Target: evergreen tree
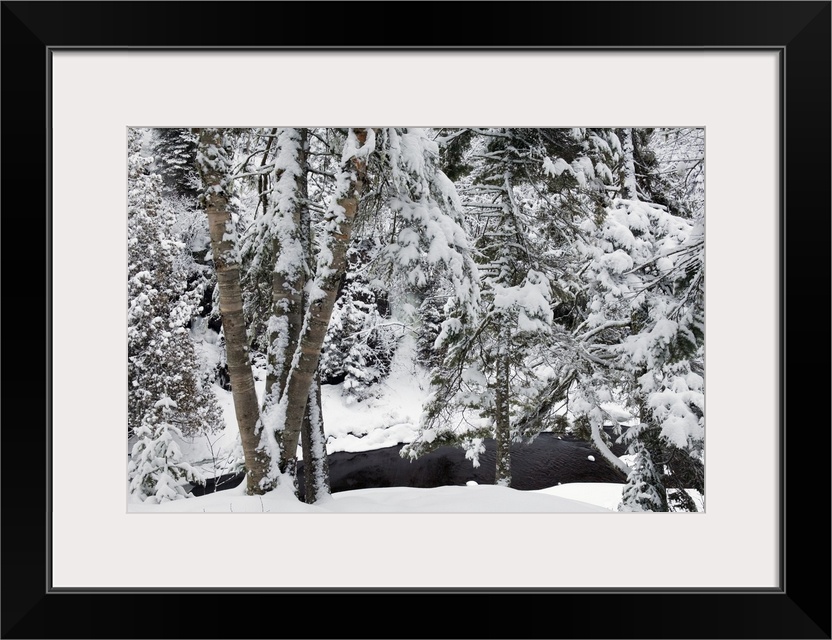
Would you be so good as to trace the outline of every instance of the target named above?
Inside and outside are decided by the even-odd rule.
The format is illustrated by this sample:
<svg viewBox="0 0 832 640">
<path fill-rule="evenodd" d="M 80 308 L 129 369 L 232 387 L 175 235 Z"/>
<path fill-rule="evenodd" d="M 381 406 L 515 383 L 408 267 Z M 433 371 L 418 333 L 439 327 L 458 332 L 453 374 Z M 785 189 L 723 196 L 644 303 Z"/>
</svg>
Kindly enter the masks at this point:
<svg viewBox="0 0 832 640">
<path fill-rule="evenodd" d="M 608 460 L 630 474 L 634 472 L 615 459 L 599 435 L 606 418 L 604 404 L 614 401 L 626 406 L 640 424 L 625 435 L 634 453 L 651 437 L 655 444 L 651 453 L 665 457 L 673 449 L 678 460 L 689 460 L 676 468 L 696 469 L 704 437 L 704 389 L 703 226 L 694 219 L 673 215 L 665 206 L 643 200 L 646 189 L 639 186 L 638 175 L 633 173 L 634 151 L 644 137 L 622 129 L 624 140 L 621 145 L 622 192 L 631 197 L 614 199 L 599 219 L 583 221 L 584 238 L 577 247 L 589 260 L 581 274 L 589 312 L 577 335 L 588 358 L 589 369 L 580 372 L 570 405 L 572 410 L 590 420 L 594 442 Z"/>
<path fill-rule="evenodd" d="M 128 480 L 131 495 L 141 501 L 151 503 L 160 503 L 189 497 L 185 487 L 189 484 L 204 484 L 204 475 L 184 459 L 178 441 L 182 440 L 183 435 L 176 423 L 179 409 L 174 401 L 164 396 L 149 410 L 144 414 L 142 424 L 135 430 L 137 440 L 133 447 L 128 467 Z"/>
<path fill-rule="evenodd" d="M 216 286 L 216 277 L 211 261 L 211 248 L 206 216 L 199 206 L 197 198 L 199 179 L 195 168 L 196 152 L 196 138 L 190 129 L 174 128 L 156 128 L 146 130 L 149 148 L 153 155 L 152 172 L 162 178 L 161 198 L 163 207 L 171 212 L 174 218 L 173 231 L 177 239 L 185 244 L 186 250 L 182 255 L 187 276 L 189 295 L 200 297 L 198 313 L 201 320 L 194 319 L 194 331 L 201 334 L 205 329 L 210 328 L 219 332 L 218 313 L 216 321 L 212 321 L 214 306 L 213 296 Z M 211 380 L 219 380 L 215 374 Z"/>
<path fill-rule="evenodd" d="M 417 312 L 416 347 L 419 360 L 430 368 L 438 367 L 446 354 L 435 348 L 436 341 L 440 334 L 443 322 L 446 318 L 444 311 L 444 306 L 447 301 L 444 297 L 433 295 L 424 295 Z"/>
<path fill-rule="evenodd" d="M 619 512 L 668 511 L 667 495 L 660 476 L 653 464 L 651 456 L 644 444 L 636 440 L 632 451 L 635 456 L 632 469 L 622 493 L 622 500 L 618 507 Z"/>
<path fill-rule="evenodd" d="M 460 444 L 476 465 L 483 437 L 494 437 L 497 443 L 496 482 L 510 485 L 510 445 L 537 432 L 519 419 L 532 410 L 534 401 L 556 373 L 560 352 L 550 347 L 560 330 L 554 323 L 553 311 L 560 282 L 571 268 L 565 248 L 572 234 L 572 199 L 568 192 L 595 179 L 592 164 L 582 154 L 582 147 L 571 132 L 558 130 L 492 129 L 476 131 L 476 136 L 446 135 L 458 146 L 463 139 L 470 145 L 468 154 L 458 149 L 453 152 L 469 167 L 463 185 L 463 195 L 477 237 L 476 250 L 482 287 L 480 322 L 459 333 L 453 344 L 446 343 L 445 361 L 434 371 L 434 396 L 426 411 L 423 433 L 405 449 L 412 456 L 442 444 Z M 557 149 L 559 165 L 550 171 L 552 151 Z M 561 156 L 570 157 L 569 164 Z"/>
<path fill-rule="evenodd" d="M 252 205 L 251 197 L 247 203 L 249 210 L 254 207 L 254 213 L 241 223 L 238 232 L 241 243 L 242 270 L 241 275 L 245 313 L 248 329 L 248 339 L 251 347 L 265 353 L 268 349 L 269 337 L 268 325 L 273 309 L 274 270 L 276 242 L 274 192 L 282 172 L 276 165 L 276 149 L 279 132 L 278 128 L 262 128 L 253 132 L 254 148 L 248 151 L 247 159 L 239 164 L 235 178 L 240 191 L 246 188 L 257 193 Z M 282 185 L 291 187 L 295 176 L 291 172 Z"/>
<path fill-rule="evenodd" d="M 196 314 L 198 299 L 187 287 L 186 250 L 173 231 L 175 219 L 171 211 L 163 205 L 160 176 L 149 172 L 150 159 L 142 153 L 142 132 L 137 130 L 130 130 L 128 169 L 128 428 L 132 432 L 145 422 L 145 415 L 162 398 L 170 398 L 176 406 L 169 419 L 186 435 L 216 430 L 222 422 L 220 411 L 215 397 L 202 371 L 189 331 L 190 319 Z"/>
<path fill-rule="evenodd" d="M 343 390 L 348 402 L 363 399 L 369 387 L 387 376 L 392 358 L 398 343 L 398 334 L 389 322 L 389 308 L 381 292 L 373 289 L 359 271 L 363 252 L 358 245 L 354 245 L 348 253 L 349 270 L 345 274 L 345 283 L 338 296 L 324 343 L 319 367 L 322 378 L 329 383 L 343 383 Z"/>
<path fill-rule="evenodd" d="M 154 164 L 153 168 L 155 172 L 163 177 L 162 193 L 167 196 L 175 196 L 195 202 L 200 184 L 196 168 L 197 139 L 194 133 L 188 128 L 158 128 L 153 130 L 155 137 L 153 146 Z"/>
<path fill-rule="evenodd" d="M 128 435 L 136 438 L 128 471 L 131 491 L 141 499 L 168 500 L 183 496 L 182 483 L 199 479 L 198 473 L 183 460 L 178 442 L 184 437 L 217 430 L 222 425 L 222 416 L 216 399 L 202 370 L 188 328 L 198 300 L 187 288 L 186 249 L 174 233 L 175 216 L 163 203 L 160 176 L 150 172 L 151 159 L 143 151 L 143 131 L 132 129 L 128 136 Z"/>
</svg>

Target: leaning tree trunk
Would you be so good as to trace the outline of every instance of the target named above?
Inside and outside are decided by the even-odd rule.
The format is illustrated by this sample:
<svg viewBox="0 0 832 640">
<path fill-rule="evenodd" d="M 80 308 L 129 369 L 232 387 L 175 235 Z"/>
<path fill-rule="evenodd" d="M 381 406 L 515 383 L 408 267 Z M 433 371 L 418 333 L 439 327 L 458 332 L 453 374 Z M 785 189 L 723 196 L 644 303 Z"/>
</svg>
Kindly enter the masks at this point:
<svg viewBox="0 0 832 640">
<path fill-rule="evenodd" d="M 320 375 L 317 374 L 310 390 L 306 413 L 303 423 L 301 440 L 304 463 L 305 502 L 312 504 L 330 492 L 329 474 L 321 402 Z"/>
<path fill-rule="evenodd" d="M 220 311 L 225 339 L 227 360 L 233 400 L 245 458 L 248 494 L 263 493 L 261 481 L 269 471 L 271 460 L 268 452 L 259 447 L 260 439 L 256 432 L 259 410 L 248 348 L 240 280 L 240 260 L 236 235 L 229 207 L 229 196 L 226 190 L 229 162 L 224 146 L 225 130 L 213 128 L 196 129 L 198 139 L 197 167 L 202 178 L 204 205 L 207 214 L 214 262 L 218 282 Z"/>
<path fill-rule="evenodd" d="M 375 132 L 370 129 L 349 129 L 335 193 L 325 219 L 325 249 L 319 258 L 315 282 L 311 290 L 298 350 L 295 355 L 281 406 L 285 408 L 285 419 L 281 441 L 281 470 L 284 471 L 294 465 L 299 438 L 311 388 L 318 365 L 323 344 L 335 302 L 339 283 L 346 267 L 346 254 L 366 177 L 367 160 L 374 147 Z"/>
</svg>

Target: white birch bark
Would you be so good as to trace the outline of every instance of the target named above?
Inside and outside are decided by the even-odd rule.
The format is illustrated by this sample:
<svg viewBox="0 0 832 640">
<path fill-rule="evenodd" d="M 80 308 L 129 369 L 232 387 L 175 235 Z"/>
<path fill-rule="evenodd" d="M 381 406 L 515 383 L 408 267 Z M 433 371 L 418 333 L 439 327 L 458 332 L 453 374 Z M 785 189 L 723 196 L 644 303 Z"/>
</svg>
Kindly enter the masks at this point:
<svg viewBox="0 0 832 640">
<path fill-rule="evenodd" d="M 211 243 L 219 290 L 219 303 L 225 339 L 228 368 L 236 417 L 241 436 L 246 468 L 247 489 L 250 494 L 264 492 L 260 481 L 268 474 L 271 464 L 269 452 L 260 447 L 260 439 L 256 431 L 259 415 L 259 411 L 248 347 L 240 281 L 240 257 L 237 239 L 229 206 L 229 195 L 226 189 L 229 170 L 229 161 L 225 148 L 225 130 L 216 128 L 196 129 L 198 136 L 197 166 L 203 181 L 203 204 L 208 218 Z"/>
</svg>

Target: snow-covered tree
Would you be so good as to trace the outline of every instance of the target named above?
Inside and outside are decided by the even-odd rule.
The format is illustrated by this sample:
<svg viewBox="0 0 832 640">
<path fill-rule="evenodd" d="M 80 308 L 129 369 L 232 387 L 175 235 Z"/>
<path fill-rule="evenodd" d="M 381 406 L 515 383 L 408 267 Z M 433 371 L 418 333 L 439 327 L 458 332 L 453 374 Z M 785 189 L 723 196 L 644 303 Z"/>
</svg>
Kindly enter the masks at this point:
<svg viewBox="0 0 832 640">
<path fill-rule="evenodd" d="M 282 172 L 276 165 L 278 128 L 259 128 L 250 136 L 254 141 L 245 156 L 231 172 L 239 191 L 247 188 L 254 193 L 246 204 L 255 211 L 240 226 L 238 233 L 241 244 L 241 282 L 249 343 L 251 347 L 265 353 L 268 349 L 269 335 L 267 328 L 273 309 L 274 269 L 275 251 L 277 247 L 275 206 L 276 198 L 272 198 Z M 290 173 L 282 183 L 282 187 L 291 186 L 296 176 Z"/>
<path fill-rule="evenodd" d="M 158 128 L 153 130 L 154 138 L 153 146 L 154 164 L 154 172 L 163 177 L 163 194 L 196 201 L 199 186 L 199 178 L 195 165 L 197 146 L 196 134 L 188 128 Z"/>
<path fill-rule="evenodd" d="M 233 180 L 246 176 L 233 170 L 229 131 L 218 129 L 200 129 L 197 161 L 203 184 L 203 201 L 209 219 L 231 386 L 245 456 L 248 493 L 262 493 L 275 487 L 284 473 L 294 478 L 297 447 L 302 430 L 308 432 L 308 450 L 314 455 L 325 455 L 322 433 L 312 433 L 313 429 L 323 430 L 319 407 L 307 407 L 310 400 L 318 403 L 317 372 L 320 353 L 346 262 L 346 253 L 366 174 L 367 160 L 373 152 L 375 135 L 372 129 L 349 129 L 343 139 L 340 163 L 329 198 L 329 205 L 318 230 L 317 246 L 313 248 L 308 218 L 304 221 L 306 206 L 305 132 L 295 129 L 271 130 L 277 141 L 273 165 L 262 162 L 257 177 L 273 170 L 271 189 L 260 188 L 257 206 L 263 205 L 264 217 L 254 227 L 262 242 L 255 242 L 252 255 L 271 271 L 272 303 L 268 323 L 268 371 L 267 390 L 261 411 L 254 389 L 242 291 L 240 246 L 229 207 Z"/>
<path fill-rule="evenodd" d="M 419 360 L 430 368 L 438 367 L 445 356 L 444 352 L 435 348 L 436 341 L 441 332 L 442 324 L 446 318 L 444 308 L 447 301 L 443 296 L 424 294 L 417 310 L 416 341 L 416 347 Z"/>
<path fill-rule="evenodd" d="M 141 130 L 131 130 L 129 139 L 128 182 L 128 431 L 133 432 L 146 422 L 146 414 L 163 398 L 170 398 L 177 406 L 168 419 L 186 435 L 215 430 L 223 423 L 217 401 L 204 374 L 189 333 L 190 319 L 197 314 L 198 300 L 194 291 L 188 291 L 187 272 L 187 250 L 175 235 L 175 215 L 164 205 L 161 193 L 161 177 L 148 171 L 152 160 L 143 151 Z"/>
<path fill-rule="evenodd" d="M 651 457 L 644 444 L 637 440 L 631 451 L 635 456 L 632 468 L 622 493 L 622 500 L 618 507 L 619 512 L 668 511 L 667 496 L 661 478 L 654 465 Z"/>
<path fill-rule="evenodd" d="M 150 171 L 152 158 L 145 153 L 144 131 L 132 129 L 128 135 L 128 433 L 135 439 L 128 471 L 131 492 L 140 499 L 168 500 L 183 496 L 182 483 L 198 480 L 198 475 L 182 457 L 179 445 L 185 436 L 215 432 L 222 424 L 221 413 L 190 336 L 189 323 L 197 311 L 198 297 L 188 287 L 187 270 L 188 252 L 175 234 L 175 214 L 163 201 L 160 176 Z"/>
<path fill-rule="evenodd" d="M 650 453 L 671 459 L 671 450 L 691 469 L 701 457 L 704 437 L 704 279 L 704 230 L 699 213 L 694 209 L 685 217 L 672 214 L 665 206 L 643 200 L 644 191 L 639 185 L 633 157 L 633 131 L 622 129 L 621 164 L 624 168 L 622 190 L 629 197 L 613 199 L 601 218 L 582 222 L 583 238 L 576 248 L 589 259 L 581 274 L 587 314 L 577 333 L 588 364 L 579 374 L 570 406 L 577 414 L 586 416 L 592 426 L 593 440 L 607 459 L 627 473 L 634 472 L 613 457 L 600 436 L 602 424 L 611 417 L 605 413 L 604 403 L 615 402 L 624 405 L 639 422 L 623 436 L 633 452 L 640 451 L 643 437 L 651 437 L 661 446 Z M 642 173 L 656 167 L 639 167 Z M 693 488 L 704 489 L 699 481 Z"/>
<path fill-rule="evenodd" d="M 366 259 L 364 243 L 354 244 L 348 252 L 349 267 L 335 305 L 323 346 L 319 368 L 323 380 L 331 384 L 343 383 L 343 392 L 348 402 L 362 399 L 370 386 L 386 377 L 401 333 L 390 322 L 388 305 L 384 292 L 374 289 L 360 271 L 362 260 Z"/>
<path fill-rule="evenodd" d="M 168 397 L 163 397 L 156 402 L 153 407 L 144 414 L 142 423 L 135 431 L 136 441 L 132 448 L 128 469 L 128 478 L 130 493 L 137 500 L 150 503 L 160 503 L 188 497 L 186 489 L 188 484 L 204 484 L 204 475 L 184 458 L 179 443 L 182 439 L 182 433 L 176 424 L 177 416 L 180 412 L 176 403 Z"/>
<path fill-rule="evenodd" d="M 309 300 L 307 284 L 313 272 L 314 262 L 311 216 L 308 197 L 308 175 L 309 131 L 305 129 L 271 129 L 258 172 L 258 188 L 263 214 L 255 219 L 254 228 L 247 241 L 249 260 L 247 280 L 262 290 L 266 281 L 270 292 L 270 305 L 267 312 L 252 304 L 253 319 L 264 317 L 268 369 L 265 394 L 256 431 L 261 435 L 261 448 L 270 450 L 273 461 L 271 473 L 263 482 L 265 487 L 274 485 L 278 471 L 293 474 L 296 450 L 284 450 L 277 436 L 281 429 L 280 420 L 286 411 L 281 404 L 294 365 Z M 314 376 L 310 384 L 306 409 L 301 428 L 302 448 L 306 462 L 306 500 L 311 503 L 329 491 L 323 419 L 318 377 Z M 275 150 L 271 174 L 261 173 L 272 145 Z M 263 182 L 263 177 L 271 175 L 270 183 Z M 263 191 L 269 183 L 272 188 Z"/>
<path fill-rule="evenodd" d="M 162 177 L 162 206 L 171 212 L 174 218 L 173 231 L 178 239 L 185 244 L 187 251 L 183 254 L 187 276 L 189 295 L 200 297 L 198 315 L 205 320 L 199 321 L 202 326 L 219 330 L 218 315 L 215 311 L 213 297 L 216 287 L 216 278 L 211 259 L 210 240 L 207 219 L 197 200 L 199 179 L 196 169 L 196 135 L 188 128 L 154 128 L 145 130 L 148 147 L 153 156 L 152 172 Z M 219 381 L 216 375 L 212 380 Z"/>
<path fill-rule="evenodd" d="M 306 286 L 307 303 L 297 346 L 292 359 L 284 391 L 274 413 L 274 418 L 265 424 L 266 433 L 275 434 L 283 456 L 281 465 L 284 471 L 294 459 L 311 389 L 315 381 L 322 347 L 335 303 L 339 285 L 346 267 L 346 255 L 367 176 L 368 160 L 375 150 L 376 132 L 371 128 L 350 128 L 344 143 L 334 189 L 324 218 L 314 275 Z"/>
<path fill-rule="evenodd" d="M 552 426 L 564 410 L 573 417 L 576 434 L 581 424 L 606 461 L 626 475 L 632 469 L 612 453 L 604 425 L 621 417 L 615 406 L 624 406 L 642 423 L 625 434 L 634 451 L 649 442 L 654 457 L 673 461 L 664 476 L 692 478 L 697 489 L 703 427 L 702 394 L 702 268 L 701 179 L 690 178 L 701 168 L 701 136 L 689 130 L 591 129 L 474 129 L 443 132 L 445 156 L 461 168 L 458 181 L 474 232 L 483 293 L 479 324 L 462 325 L 454 339 L 440 338 L 444 360 L 434 375 L 434 392 L 420 436 L 404 450 L 411 456 L 443 444 L 460 444 L 475 462 L 485 436 L 497 439 L 497 482 L 510 481 L 508 445 Z M 454 314 L 452 303 L 443 313 L 451 319 Z"/>
<path fill-rule="evenodd" d="M 559 328 L 554 324 L 557 283 L 572 264 L 564 258 L 566 241 L 573 222 L 565 213 L 570 204 L 564 193 L 581 179 L 586 183 L 586 164 L 580 156 L 581 146 L 569 132 L 502 128 L 475 131 L 476 135 L 450 134 L 445 138 L 457 147 L 463 139 L 471 146 L 469 152 L 453 151 L 468 169 L 463 188 L 466 206 L 473 221 L 482 292 L 479 322 L 458 333 L 451 341 L 437 340 L 446 349 L 445 360 L 434 372 L 434 396 L 427 408 L 422 433 L 405 451 L 412 456 L 441 444 L 461 444 L 476 465 L 484 437 L 494 437 L 497 443 L 496 482 L 510 485 L 510 445 L 535 433 L 520 429 L 519 417 L 527 413 L 553 373 L 559 352 L 551 347 Z M 571 157 L 572 165 L 557 157 L 570 174 L 546 175 L 550 149 Z"/>
</svg>

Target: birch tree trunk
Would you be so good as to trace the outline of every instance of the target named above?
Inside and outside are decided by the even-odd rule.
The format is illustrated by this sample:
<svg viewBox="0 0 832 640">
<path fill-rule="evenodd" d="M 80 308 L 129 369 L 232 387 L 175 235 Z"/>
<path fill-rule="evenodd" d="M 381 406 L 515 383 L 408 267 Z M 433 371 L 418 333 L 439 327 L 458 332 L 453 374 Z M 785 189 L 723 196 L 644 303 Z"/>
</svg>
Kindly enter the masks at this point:
<svg viewBox="0 0 832 640">
<path fill-rule="evenodd" d="M 312 504 L 320 498 L 330 493 L 329 473 L 321 401 L 320 376 L 317 374 L 310 390 L 307 408 L 303 424 L 301 440 L 304 463 L 305 502 Z"/>
<path fill-rule="evenodd" d="M 280 155 L 286 151 L 286 146 L 291 145 L 289 166 L 276 168 L 278 173 L 275 180 L 276 199 L 280 200 L 273 214 L 277 219 L 275 232 L 272 239 L 275 261 L 272 284 L 272 317 L 279 321 L 270 323 L 269 332 L 268 369 L 266 383 L 266 397 L 280 398 L 285 389 L 293 356 L 297 347 L 302 327 L 304 306 L 303 291 L 306 283 L 309 257 L 311 253 L 308 228 L 303 234 L 303 224 L 309 225 L 309 215 L 306 201 L 308 196 L 306 140 L 306 130 L 287 129 L 281 132 L 278 142 Z M 289 210 L 283 210 L 285 203 L 289 203 Z"/>
<path fill-rule="evenodd" d="M 304 288 L 308 277 L 311 246 L 303 240 L 303 223 L 309 221 L 308 203 L 307 164 L 305 130 L 285 128 L 278 131 L 272 196 L 266 200 L 267 232 L 262 241 L 272 243 L 273 266 L 272 277 L 271 313 L 268 324 L 267 375 L 260 423 L 256 427 L 261 439 L 259 447 L 271 451 L 272 464 L 268 477 L 263 480 L 265 490 L 275 488 L 280 472 L 279 463 L 281 456 L 277 434 L 281 427 L 280 400 L 285 391 L 293 356 L 297 348 L 302 327 L 304 304 Z M 286 469 L 295 482 L 295 469 Z"/>
<path fill-rule="evenodd" d="M 272 449 L 275 460 L 282 459 L 276 437 L 282 426 L 281 399 L 285 393 L 291 367 L 300 339 L 308 296 L 305 291 L 308 275 L 314 271 L 314 253 L 312 244 L 311 217 L 308 205 L 308 130 L 287 128 L 275 132 L 278 147 L 271 204 L 267 203 L 274 260 L 272 283 L 272 311 L 268 326 L 269 340 L 266 388 L 261 416 L 261 446 Z M 313 501 L 329 491 L 328 470 L 326 458 L 324 429 L 319 384 L 316 380 L 311 387 L 303 422 L 302 439 L 307 478 L 306 501 Z M 272 487 L 282 469 L 295 480 L 296 467 L 292 464 L 273 469 L 268 483 Z"/>
<path fill-rule="evenodd" d="M 260 439 L 255 430 L 260 416 L 247 342 L 240 277 L 240 257 L 235 229 L 233 224 L 226 187 L 230 165 L 224 145 L 226 130 L 214 128 L 195 129 L 198 136 L 197 166 L 202 179 L 204 204 L 208 219 L 213 257 L 218 282 L 220 311 L 225 339 L 228 368 L 236 417 L 241 436 L 245 460 L 248 493 L 262 493 L 261 480 L 268 472 L 272 462 L 268 453 L 259 447 Z"/>
<path fill-rule="evenodd" d="M 281 437 L 281 471 L 288 469 L 295 462 L 298 442 L 314 377 L 318 366 L 321 350 L 335 302 L 338 286 L 346 266 L 346 255 L 361 194 L 364 189 L 368 156 L 374 150 L 375 132 L 369 128 L 349 129 L 342 157 L 341 169 L 337 177 L 336 189 L 325 219 L 325 240 L 317 265 L 315 282 L 309 288 L 309 301 L 297 350 L 294 355 L 285 391 L 281 400 L 281 407 L 286 411 Z"/>
</svg>

